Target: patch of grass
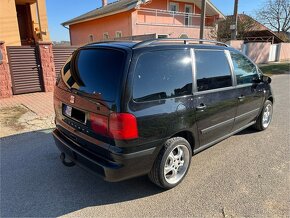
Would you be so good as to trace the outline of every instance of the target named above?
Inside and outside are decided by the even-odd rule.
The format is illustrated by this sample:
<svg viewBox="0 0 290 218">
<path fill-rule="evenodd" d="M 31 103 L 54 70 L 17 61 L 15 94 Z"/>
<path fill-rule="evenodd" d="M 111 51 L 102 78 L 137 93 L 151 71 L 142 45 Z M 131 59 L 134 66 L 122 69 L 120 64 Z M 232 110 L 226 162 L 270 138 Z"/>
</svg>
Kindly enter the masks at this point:
<svg viewBox="0 0 290 218">
<path fill-rule="evenodd" d="M 0 111 L 0 126 L 7 127 L 16 130 L 21 130 L 25 127 L 18 123 L 18 119 L 24 114 L 28 112 L 28 111 L 25 107 L 19 106 L 14 106 L 16 107 L 11 107 L 1 108 Z"/>
<path fill-rule="evenodd" d="M 267 75 L 272 75 L 281 74 L 290 73 L 290 63 L 288 62 L 284 62 L 286 63 L 278 63 L 264 64 L 259 66 L 263 73 Z"/>
</svg>

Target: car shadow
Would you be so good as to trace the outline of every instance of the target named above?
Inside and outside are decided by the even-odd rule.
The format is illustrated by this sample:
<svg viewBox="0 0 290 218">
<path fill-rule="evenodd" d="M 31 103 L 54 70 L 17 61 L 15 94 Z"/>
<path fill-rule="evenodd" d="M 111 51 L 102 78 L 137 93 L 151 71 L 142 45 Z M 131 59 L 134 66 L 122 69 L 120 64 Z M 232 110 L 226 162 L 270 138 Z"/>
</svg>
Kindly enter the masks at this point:
<svg viewBox="0 0 290 218">
<path fill-rule="evenodd" d="M 63 165 L 59 159 L 59 152 L 56 147 L 52 138 L 51 131 L 36 131 L 8 137 L 0 138 L 1 166 L 1 217 L 54 217 L 64 215 L 87 207 L 111 204 L 133 200 L 157 194 L 163 191 L 151 183 L 145 176 L 117 183 L 108 183 L 84 170 L 78 167 L 68 168 Z"/>
</svg>

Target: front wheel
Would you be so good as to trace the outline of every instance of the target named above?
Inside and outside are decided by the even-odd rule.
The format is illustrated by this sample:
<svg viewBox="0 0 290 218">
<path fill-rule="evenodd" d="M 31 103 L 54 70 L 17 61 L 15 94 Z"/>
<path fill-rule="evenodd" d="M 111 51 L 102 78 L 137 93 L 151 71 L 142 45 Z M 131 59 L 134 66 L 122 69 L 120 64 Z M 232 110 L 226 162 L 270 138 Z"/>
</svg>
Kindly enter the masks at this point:
<svg viewBox="0 0 290 218">
<path fill-rule="evenodd" d="M 187 173 L 191 162 L 192 150 L 190 145 L 187 140 L 181 137 L 176 137 L 169 139 L 165 142 L 164 146 L 160 152 L 149 174 L 150 180 L 157 185 L 165 189 L 170 189 L 176 186 L 183 180 Z"/>
<path fill-rule="evenodd" d="M 267 129 L 270 124 L 272 120 L 273 110 L 273 105 L 271 101 L 267 100 L 266 100 L 264 104 L 263 110 L 261 112 L 256 121 L 256 125 L 255 123 L 254 128 L 260 131 Z"/>
</svg>

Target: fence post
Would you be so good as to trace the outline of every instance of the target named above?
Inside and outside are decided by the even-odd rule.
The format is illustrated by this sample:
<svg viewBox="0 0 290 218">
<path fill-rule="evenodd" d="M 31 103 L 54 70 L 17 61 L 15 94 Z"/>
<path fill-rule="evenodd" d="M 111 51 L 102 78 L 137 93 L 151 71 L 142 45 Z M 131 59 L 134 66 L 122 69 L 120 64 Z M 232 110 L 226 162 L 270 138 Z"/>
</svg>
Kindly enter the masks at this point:
<svg viewBox="0 0 290 218">
<path fill-rule="evenodd" d="M 0 61 L 0 99 L 3 98 L 7 98 L 12 96 L 12 88 L 11 77 L 9 68 L 8 61 L 6 53 L 5 43 L 4 41 L 0 41 L 0 56 L 2 57 Z"/>
<path fill-rule="evenodd" d="M 56 80 L 55 66 L 54 61 L 52 46 L 52 43 L 50 42 L 38 42 L 38 45 L 40 58 L 44 87 L 45 92 L 52 92 L 54 89 L 55 84 Z"/>
</svg>

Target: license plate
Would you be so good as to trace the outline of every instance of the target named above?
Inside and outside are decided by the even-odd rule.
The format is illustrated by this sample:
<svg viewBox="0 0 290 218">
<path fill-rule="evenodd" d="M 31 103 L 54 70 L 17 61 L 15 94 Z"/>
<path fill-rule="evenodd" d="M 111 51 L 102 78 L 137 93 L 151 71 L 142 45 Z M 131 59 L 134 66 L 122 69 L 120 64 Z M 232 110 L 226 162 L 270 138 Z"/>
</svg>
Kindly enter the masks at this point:
<svg viewBox="0 0 290 218">
<path fill-rule="evenodd" d="M 64 105 L 64 114 L 70 117 L 71 117 L 72 111 L 72 107 L 67 105 Z"/>
</svg>

